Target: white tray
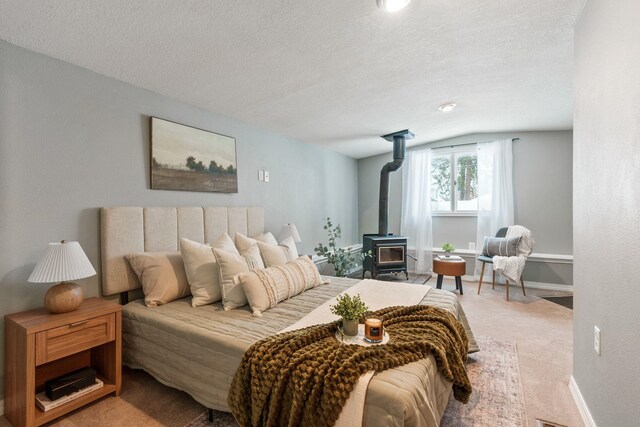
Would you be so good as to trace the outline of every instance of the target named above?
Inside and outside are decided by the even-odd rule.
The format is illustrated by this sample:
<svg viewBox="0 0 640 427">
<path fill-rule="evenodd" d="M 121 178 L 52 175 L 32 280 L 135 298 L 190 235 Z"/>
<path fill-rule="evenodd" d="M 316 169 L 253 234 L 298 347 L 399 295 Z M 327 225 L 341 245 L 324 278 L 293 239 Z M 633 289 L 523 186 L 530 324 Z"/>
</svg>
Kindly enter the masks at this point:
<svg viewBox="0 0 640 427">
<path fill-rule="evenodd" d="M 342 338 L 340 330 L 336 331 L 335 336 L 338 341 L 342 341 L 344 344 L 366 346 L 372 346 L 384 344 L 388 343 L 390 338 L 388 334 L 385 329 L 382 342 L 376 343 L 370 343 L 365 340 L 364 328 L 365 324 L 358 324 L 358 335 L 352 336 L 344 335 L 344 339 L 340 339 Z"/>
</svg>

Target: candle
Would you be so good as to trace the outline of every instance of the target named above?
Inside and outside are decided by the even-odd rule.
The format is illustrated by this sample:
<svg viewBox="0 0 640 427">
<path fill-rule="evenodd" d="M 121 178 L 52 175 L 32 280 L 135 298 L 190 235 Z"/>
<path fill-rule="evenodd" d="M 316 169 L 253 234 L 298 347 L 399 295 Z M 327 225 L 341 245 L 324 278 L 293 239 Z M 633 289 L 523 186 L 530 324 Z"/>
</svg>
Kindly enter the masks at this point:
<svg viewBox="0 0 640 427">
<path fill-rule="evenodd" d="M 384 329 L 382 320 L 374 318 L 365 320 L 365 338 L 372 342 L 382 342 L 384 334 Z"/>
</svg>

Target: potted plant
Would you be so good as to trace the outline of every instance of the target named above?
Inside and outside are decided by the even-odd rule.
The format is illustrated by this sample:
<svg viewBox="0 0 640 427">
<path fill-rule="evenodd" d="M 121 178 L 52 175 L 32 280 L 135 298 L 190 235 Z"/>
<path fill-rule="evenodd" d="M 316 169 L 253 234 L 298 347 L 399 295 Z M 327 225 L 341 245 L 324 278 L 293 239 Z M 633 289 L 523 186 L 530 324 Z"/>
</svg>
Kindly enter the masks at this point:
<svg viewBox="0 0 640 427">
<path fill-rule="evenodd" d="M 341 237 L 341 227 L 339 224 L 335 225 L 332 223 L 330 217 L 326 217 L 326 223 L 323 228 L 327 231 L 329 239 L 328 247 L 320 243 L 314 250 L 318 256 L 327 257 L 327 263 L 333 266 L 336 277 L 346 277 L 356 263 L 356 257 L 362 260 L 368 256 L 372 256 L 371 251 L 354 256 L 349 250 L 338 247 L 337 242 Z"/>
<path fill-rule="evenodd" d="M 351 296 L 347 294 L 343 294 L 336 298 L 337 302 L 335 305 L 331 305 L 330 309 L 332 313 L 341 317 L 342 319 L 342 328 L 345 335 L 352 336 L 356 336 L 358 332 L 359 319 L 369 310 L 358 294 Z"/>
<path fill-rule="evenodd" d="M 442 247 L 442 249 L 445 253 L 446 258 L 447 257 L 451 257 L 450 256 L 453 251 L 455 251 L 455 247 L 451 244 L 447 242 L 445 242 Z"/>
</svg>

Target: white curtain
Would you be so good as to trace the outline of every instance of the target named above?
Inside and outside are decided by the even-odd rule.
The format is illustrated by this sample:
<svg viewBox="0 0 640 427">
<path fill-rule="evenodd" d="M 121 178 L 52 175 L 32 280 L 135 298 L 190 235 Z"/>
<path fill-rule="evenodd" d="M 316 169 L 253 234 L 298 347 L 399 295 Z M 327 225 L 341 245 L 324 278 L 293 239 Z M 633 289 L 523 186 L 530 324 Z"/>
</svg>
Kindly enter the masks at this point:
<svg viewBox="0 0 640 427">
<path fill-rule="evenodd" d="M 431 148 L 423 148 L 407 152 L 407 159 L 403 168 L 403 182 L 401 228 L 402 235 L 408 237 L 408 247 L 415 250 L 416 259 L 414 272 L 419 273 L 426 273 L 432 270 L 432 253 L 433 243 L 431 209 Z"/>
<path fill-rule="evenodd" d="M 485 236 L 494 236 L 499 228 L 507 226 L 514 225 L 514 210 L 513 173 L 512 138 L 484 143 L 478 143 L 477 147 L 478 187 L 478 205 L 476 251 L 479 255 L 482 251 L 482 247 Z M 479 275 L 481 262 L 476 262 L 475 274 Z"/>
</svg>

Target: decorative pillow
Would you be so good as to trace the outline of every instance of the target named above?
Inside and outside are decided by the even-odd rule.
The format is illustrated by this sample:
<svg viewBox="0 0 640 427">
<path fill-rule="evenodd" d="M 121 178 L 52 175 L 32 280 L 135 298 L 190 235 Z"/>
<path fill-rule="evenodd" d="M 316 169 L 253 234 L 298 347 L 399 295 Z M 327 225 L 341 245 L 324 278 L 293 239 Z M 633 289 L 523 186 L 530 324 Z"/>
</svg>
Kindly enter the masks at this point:
<svg viewBox="0 0 640 427">
<path fill-rule="evenodd" d="M 290 237 L 285 239 L 279 243 L 280 246 L 284 246 L 288 248 L 290 253 L 291 260 L 296 260 L 299 256 L 298 250 L 292 237 Z"/>
<path fill-rule="evenodd" d="M 254 316 L 261 316 L 264 311 L 274 307 L 280 302 L 320 285 L 322 281 L 315 263 L 306 256 L 302 256 L 294 261 L 282 265 L 240 274 L 235 277 L 235 283 L 241 284 L 247 299 L 253 311 Z"/>
<path fill-rule="evenodd" d="M 234 277 L 239 274 L 248 272 L 252 270 L 265 268 L 259 252 L 258 247 L 254 245 L 247 250 L 242 255 L 215 248 L 213 250 L 219 269 L 222 298 L 222 303 L 225 310 L 230 310 L 247 304 L 247 299 L 241 285 L 234 283 Z"/>
<path fill-rule="evenodd" d="M 145 304 L 149 307 L 155 307 L 189 295 L 190 291 L 181 254 L 178 252 L 147 252 L 145 253 L 134 253 L 126 256 L 133 270 L 140 280 L 145 298 Z"/>
<path fill-rule="evenodd" d="M 485 236 L 483 246 L 483 255 L 491 257 L 496 256 L 503 256 L 507 257 L 512 256 L 517 256 L 518 254 L 517 250 L 520 237 L 505 238 L 491 237 Z"/>
<path fill-rule="evenodd" d="M 241 253 L 247 250 L 252 246 L 256 245 L 259 242 L 261 242 L 273 245 L 277 245 L 278 243 L 274 236 L 269 232 L 263 234 L 252 238 L 244 235 L 236 231 L 235 240 L 236 247 Z"/>
<path fill-rule="evenodd" d="M 297 250 L 295 246 L 295 243 L 292 238 L 288 238 L 278 245 L 274 245 L 258 242 L 258 246 L 262 257 L 266 267 L 281 266 L 298 258 Z"/>
<path fill-rule="evenodd" d="M 228 234 L 226 232 L 210 246 L 203 244 L 184 238 L 181 239 L 180 244 L 181 253 L 183 258 L 186 275 L 192 296 L 192 306 L 195 307 L 206 305 L 221 300 L 221 291 L 219 269 L 213 252 L 213 248 L 218 248 L 233 253 L 238 253 L 237 249 Z"/>
</svg>

